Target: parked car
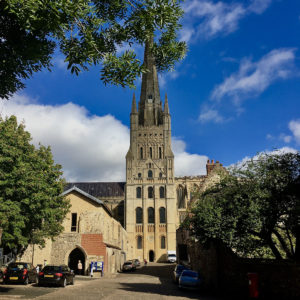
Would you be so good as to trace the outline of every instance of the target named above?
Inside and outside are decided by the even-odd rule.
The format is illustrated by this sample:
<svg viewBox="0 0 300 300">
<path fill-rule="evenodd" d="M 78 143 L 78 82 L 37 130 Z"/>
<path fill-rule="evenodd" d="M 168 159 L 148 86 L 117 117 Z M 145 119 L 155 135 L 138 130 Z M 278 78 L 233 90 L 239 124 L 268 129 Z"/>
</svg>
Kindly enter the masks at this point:
<svg viewBox="0 0 300 300">
<path fill-rule="evenodd" d="M 199 273 L 191 270 L 183 270 L 179 278 L 179 288 L 193 289 L 197 289 L 200 288 L 201 285 L 203 280 L 202 279 Z"/>
<path fill-rule="evenodd" d="M 133 259 L 132 261 L 134 265 L 136 268 L 141 266 L 141 264 L 139 260 L 137 259 Z"/>
<path fill-rule="evenodd" d="M 38 285 L 42 286 L 43 285 L 57 285 L 63 287 L 64 287 L 68 284 L 74 285 L 74 278 L 75 274 L 74 273 L 68 266 L 64 265 L 47 265 L 39 272 L 38 281 Z"/>
<path fill-rule="evenodd" d="M 179 278 L 181 274 L 184 270 L 189 270 L 189 268 L 183 265 L 179 264 L 177 265 L 176 266 L 173 272 L 173 280 L 176 284 L 177 282 L 178 284 Z"/>
<path fill-rule="evenodd" d="M 133 261 L 127 261 L 123 264 L 122 271 L 124 272 L 128 271 L 132 271 L 136 270 L 136 266 L 134 265 Z"/>
<path fill-rule="evenodd" d="M 29 283 L 33 282 L 37 282 L 37 274 L 36 270 L 31 263 L 23 262 L 12 262 L 14 263 L 10 263 L 4 271 L 3 274 L 3 284 L 7 284 L 11 282 L 15 282 L 22 283 L 26 285 Z"/>
</svg>

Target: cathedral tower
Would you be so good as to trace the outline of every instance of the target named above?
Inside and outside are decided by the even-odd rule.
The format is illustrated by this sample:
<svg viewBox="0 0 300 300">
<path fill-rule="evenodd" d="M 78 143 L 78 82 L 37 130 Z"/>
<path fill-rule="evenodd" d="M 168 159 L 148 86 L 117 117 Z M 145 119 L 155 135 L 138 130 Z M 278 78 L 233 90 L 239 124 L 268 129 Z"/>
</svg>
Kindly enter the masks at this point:
<svg viewBox="0 0 300 300">
<path fill-rule="evenodd" d="M 130 117 L 130 147 L 126 157 L 126 174 L 125 225 L 131 242 L 134 248 L 135 258 L 144 259 L 151 261 L 164 261 L 168 250 L 176 250 L 176 219 L 177 213 L 175 199 L 174 166 L 174 157 L 171 147 L 171 120 L 169 112 L 168 100 L 166 94 L 163 109 L 159 88 L 158 78 L 153 55 L 151 53 L 151 41 L 145 44 L 144 63 L 149 71 L 142 75 L 142 84 L 140 98 L 137 110 L 135 95 L 133 95 L 132 106 Z"/>
</svg>

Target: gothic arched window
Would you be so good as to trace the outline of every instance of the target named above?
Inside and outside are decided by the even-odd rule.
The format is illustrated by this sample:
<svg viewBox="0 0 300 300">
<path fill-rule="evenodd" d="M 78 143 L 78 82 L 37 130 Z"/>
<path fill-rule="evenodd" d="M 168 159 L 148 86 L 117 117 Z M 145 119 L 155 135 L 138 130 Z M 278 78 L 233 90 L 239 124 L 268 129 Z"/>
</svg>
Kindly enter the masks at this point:
<svg viewBox="0 0 300 300">
<path fill-rule="evenodd" d="M 140 147 L 140 159 L 143 159 L 143 149 L 144 148 Z"/>
<path fill-rule="evenodd" d="M 142 174 L 140 173 L 138 173 L 138 178 L 141 178 L 142 176 Z"/>
<path fill-rule="evenodd" d="M 155 223 L 154 208 L 150 207 L 148 209 L 148 222 L 149 224 L 153 224 Z"/>
<path fill-rule="evenodd" d="M 152 146 L 151 148 L 150 146 L 149 151 L 150 158 L 152 158 Z"/>
<path fill-rule="evenodd" d="M 148 198 L 153 198 L 153 187 L 148 187 Z"/>
<path fill-rule="evenodd" d="M 160 198 L 165 198 L 165 188 L 164 187 L 160 187 L 159 191 L 160 193 Z"/>
<path fill-rule="evenodd" d="M 136 223 L 139 224 L 143 223 L 143 211 L 141 207 L 137 207 L 136 210 Z"/>
<path fill-rule="evenodd" d="M 178 208 L 185 208 L 185 188 L 184 190 L 183 186 L 179 186 L 177 189 L 177 198 Z"/>
<path fill-rule="evenodd" d="M 148 178 L 152 178 L 153 177 L 153 173 L 152 170 L 148 170 Z"/>
<path fill-rule="evenodd" d="M 166 240 L 165 236 L 161 236 L 161 249 L 165 249 L 166 247 Z"/>
<path fill-rule="evenodd" d="M 137 236 L 137 249 L 142 249 L 142 236 Z"/>
<path fill-rule="evenodd" d="M 159 159 L 163 158 L 162 157 L 162 149 L 163 148 L 159 147 Z"/>
<path fill-rule="evenodd" d="M 162 178 L 162 174 L 163 175 L 161 171 L 159 174 L 159 178 Z"/>
<path fill-rule="evenodd" d="M 166 212 L 164 207 L 161 207 L 159 210 L 160 219 L 160 223 L 162 224 L 166 223 Z"/>
<path fill-rule="evenodd" d="M 142 190 L 141 187 L 137 187 L 136 190 L 136 198 L 141 198 L 142 194 Z"/>
</svg>

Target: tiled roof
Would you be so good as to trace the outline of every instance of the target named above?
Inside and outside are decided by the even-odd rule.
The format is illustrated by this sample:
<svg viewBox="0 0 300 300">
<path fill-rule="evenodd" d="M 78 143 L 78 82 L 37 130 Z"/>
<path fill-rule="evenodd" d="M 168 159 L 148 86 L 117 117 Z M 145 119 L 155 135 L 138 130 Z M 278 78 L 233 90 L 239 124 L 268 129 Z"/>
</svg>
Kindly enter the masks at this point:
<svg viewBox="0 0 300 300">
<path fill-rule="evenodd" d="M 68 190 L 74 186 L 78 187 L 78 188 L 87 193 L 97 198 L 114 197 L 124 197 L 125 195 L 125 182 L 69 182 L 65 187 L 65 191 Z"/>
</svg>

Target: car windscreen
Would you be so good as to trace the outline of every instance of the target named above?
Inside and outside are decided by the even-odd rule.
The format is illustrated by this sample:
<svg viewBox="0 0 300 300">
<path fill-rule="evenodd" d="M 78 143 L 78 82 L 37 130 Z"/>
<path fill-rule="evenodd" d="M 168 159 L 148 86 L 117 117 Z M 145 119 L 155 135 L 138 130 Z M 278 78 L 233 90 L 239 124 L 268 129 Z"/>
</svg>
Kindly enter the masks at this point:
<svg viewBox="0 0 300 300">
<path fill-rule="evenodd" d="M 176 254 L 169 254 L 168 257 L 176 257 Z"/>
<path fill-rule="evenodd" d="M 132 262 L 125 262 L 124 265 L 132 265 Z"/>
<path fill-rule="evenodd" d="M 11 263 L 10 265 L 9 263 L 8 269 L 19 270 L 20 270 L 24 269 L 28 267 L 26 263 Z"/>
<path fill-rule="evenodd" d="M 182 274 L 182 276 L 193 277 L 194 278 L 198 277 L 198 273 L 197 272 L 189 271 L 183 271 Z"/>
<path fill-rule="evenodd" d="M 43 270 L 45 272 L 62 272 L 62 267 L 60 266 L 45 266 Z"/>
<path fill-rule="evenodd" d="M 182 265 L 178 265 L 176 268 L 176 272 L 180 272 L 188 268 L 186 268 L 186 267 Z"/>
</svg>

